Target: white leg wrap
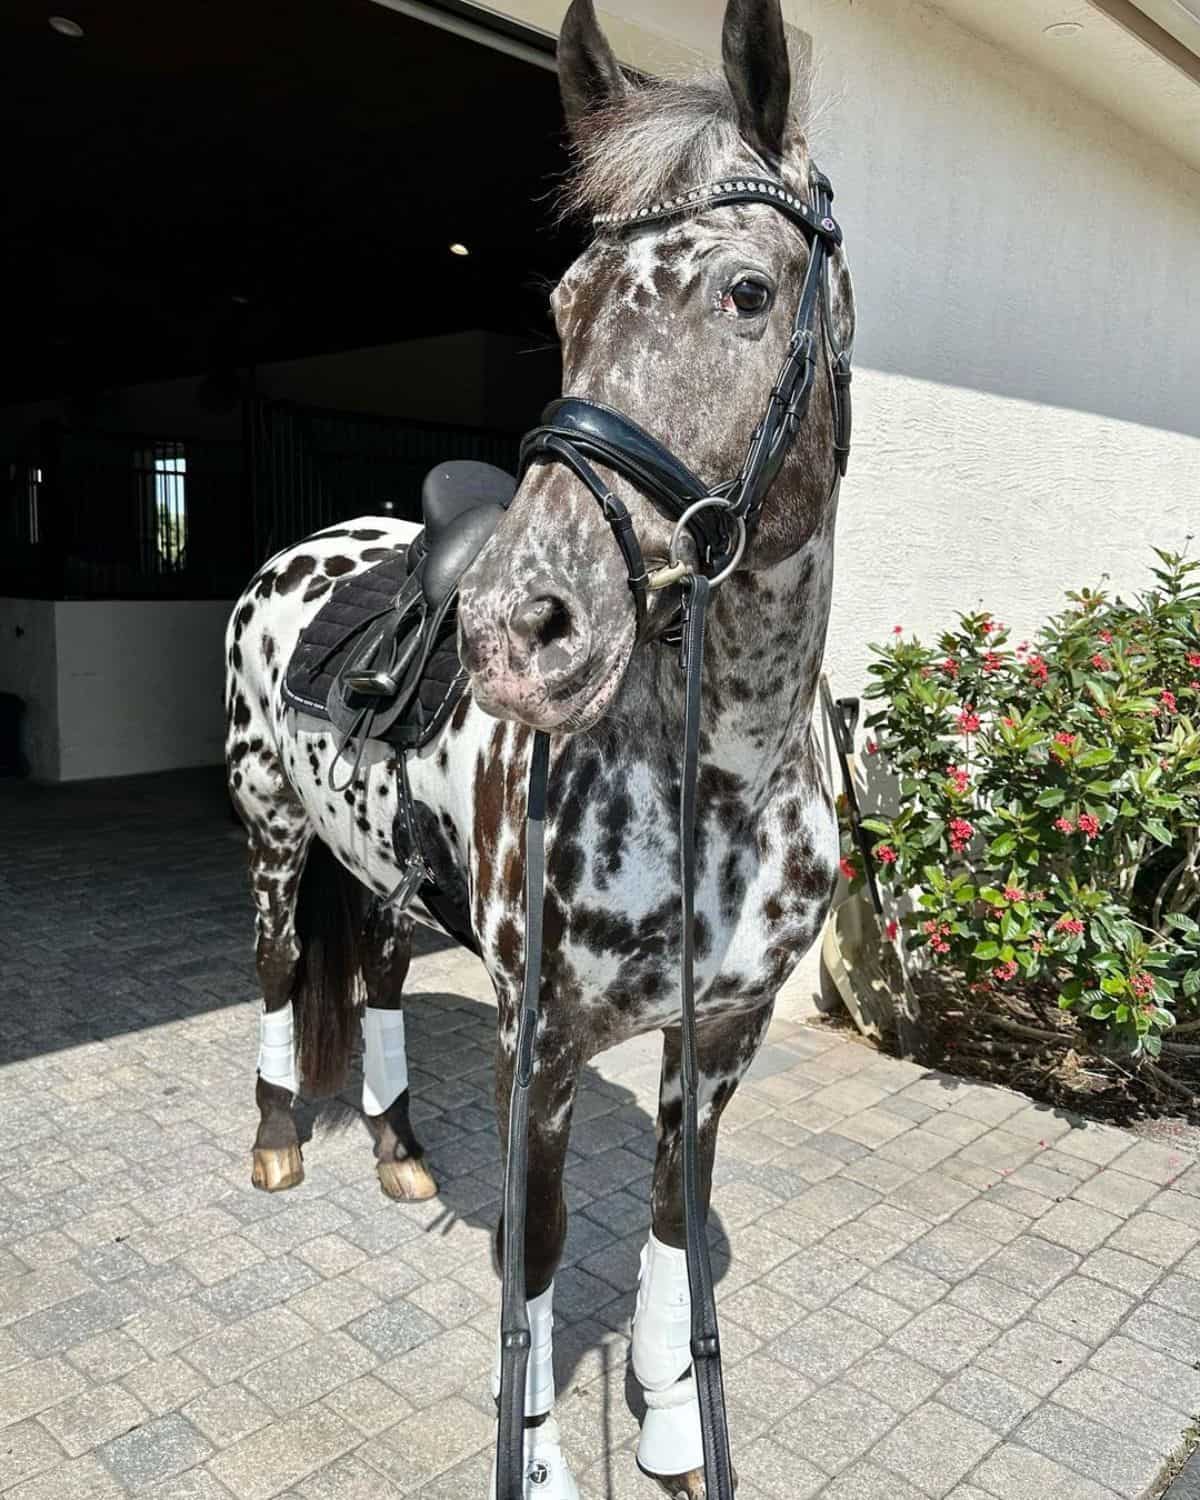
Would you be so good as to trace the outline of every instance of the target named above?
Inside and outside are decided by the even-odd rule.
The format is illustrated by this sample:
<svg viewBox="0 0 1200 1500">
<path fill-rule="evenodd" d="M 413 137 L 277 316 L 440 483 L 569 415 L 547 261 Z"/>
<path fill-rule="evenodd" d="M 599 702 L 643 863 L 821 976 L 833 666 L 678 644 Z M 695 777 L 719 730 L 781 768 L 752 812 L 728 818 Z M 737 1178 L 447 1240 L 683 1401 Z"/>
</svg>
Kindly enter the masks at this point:
<svg viewBox="0 0 1200 1500">
<path fill-rule="evenodd" d="M 296 1065 L 293 1006 L 290 1000 L 286 1005 L 269 1013 L 264 1006 L 260 1016 L 260 1045 L 258 1059 L 258 1074 L 266 1082 L 287 1090 L 295 1096 L 300 1091 Z"/>
<path fill-rule="evenodd" d="M 376 1008 L 365 1006 L 363 1012 L 364 1056 L 362 1106 L 367 1115 L 381 1115 L 408 1086 L 408 1075 L 403 1011 Z"/>
<path fill-rule="evenodd" d="M 551 1416 L 537 1427 L 527 1430 L 525 1434 L 524 1453 L 525 1463 L 523 1485 L 523 1500 L 580 1500 L 576 1483 L 561 1448 L 561 1435 L 555 1418 Z M 495 1462 L 493 1458 L 490 1495 L 495 1500 L 496 1492 Z"/>
<path fill-rule="evenodd" d="M 530 1329 L 531 1343 L 526 1380 L 526 1417 L 544 1416 L 552 1410 L 555 1400 L 555 1388 L 553 1366 L 553 1282 L 539 1297 L 526 1302 Z M 497 1336 L 497 1349 L 492 1378 L 492 1395 L 497 1399 L 500 1391 L 500 1363 L 499 1340 Z"/>
<path fill-rule="evenodd" d="M 525 1461 L 523 1490 L 524 1500 L 578 1500 L 577 1486 L 562 1452 L 560 1430 L 552 1415 L 538 1426 L 526 1430 L 524 1443 Z M 545 1292 L 526 1303 L 531 1342 L 526 1381 L 526 1417 L 537 1417 L 551 1413 L 555 1400 L 553 1360 L 553 1286 L 553 1282 Z M 500 1379 L 499 1339 L 492 1380 L 492 1396 L 499 1397 Z M 495 1469 L 493 1461 L 491 1496 L 495 1497 Z"/>
<path fill-rule="evenodd" d="M 638 1463 L 651 1474 L 676 1475 L 703 1466 L 703 1447 L 695 1382 L 691 1375 L 691 1306 L 685 1251 L 665 1245 L 651 1233 L 643 1250 L 632 1338 L 633 1371 L 644 1391 L 647 1407 L 638 1446 Z"/>
<path fill-rule="evenodd" d="M 657 1475 L 676 1475 L 703 1468 L 704 1457 L 698 1398 L 694 1379 L 689 1377 L 662 1391 L 644 1391 L 647 1409 L 642 1425 L 637 1452 L 638 1463 L 644 1471 Z"/>
<path fill-rule="evenodd" d="M 664 1245 L 651 1233 L 642 1251 L 638 1293 L 632 1333 L 632 1364 L 639 1383 L 645 1391 L 661 1391 L 674 1384 L 691 1366 L 691 1305 L 686 1263 L 686 1251 Z"/>
</svg>

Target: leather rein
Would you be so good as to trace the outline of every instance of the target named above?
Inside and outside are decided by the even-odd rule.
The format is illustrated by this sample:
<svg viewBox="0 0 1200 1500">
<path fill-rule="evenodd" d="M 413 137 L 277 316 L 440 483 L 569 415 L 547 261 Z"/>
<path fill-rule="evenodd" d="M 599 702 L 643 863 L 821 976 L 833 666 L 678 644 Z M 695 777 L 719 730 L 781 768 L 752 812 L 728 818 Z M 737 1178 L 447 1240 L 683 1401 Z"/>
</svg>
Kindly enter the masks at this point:
<svg viewBox="0 0 1200 1500">
<path fill-rule="evenodd" d="M 640 640 L 645 634 L 648 591 L 679 586 L 681 665 L 685 678 L 684 752 L 680 794 L 682 1170 L 686 1257 L 691 1303 L 691 1350 L 700 1414 L 708 1500 L 733 1500 L 734 1489 L 721 1370 L 719 1332 L 700 1181 L 694 964 L 695 811 L 705 625 L 711 591 L 737 567 L 809 405 L 819 356 L 827 354 L 833 411 L 835 469 L 830 490 L 835 493 L 847 463 L 851 424 L 849 347 L 836 347 L 826 269 L 843 236 L 830 211 L 833 194 L 828 178 L 814 169 L 810 176 L 810 204 L 777 179 L 741 175 L 693 189 L 624 217 L 603 214 L 593 221 L 598 234 L 622 234 L 648 223 L 678 218 L 733 204 L 766 203 L 796 224 L 808 240 L 809 258 L 786 355 L 736 478 L 710 487 L 630 417 L 598 403 L 570 396 L 553 401 L 521 445 L 520 475 L 538 461 L 565 463 L 596 498 L 625 560 Z M 526 1306 L 525 1264 L 529 1099 L 536 1063 L 536 1035 L 540 1002 L 549 734 L 535 732 L 530 765 L 526 825 L 526 958 L 510 1108 L 504 1192 L 504 1230 L 496 1500 L 523 1500 L 526 1375 L 531 1342 Z M 666 564 L 649 573 L 628 510 L 596 472 L 594 462 L 622 474 L 675 524 Z M 695 543 L 696 566 L 679 556 L 685 531 Z"/>
</svg>

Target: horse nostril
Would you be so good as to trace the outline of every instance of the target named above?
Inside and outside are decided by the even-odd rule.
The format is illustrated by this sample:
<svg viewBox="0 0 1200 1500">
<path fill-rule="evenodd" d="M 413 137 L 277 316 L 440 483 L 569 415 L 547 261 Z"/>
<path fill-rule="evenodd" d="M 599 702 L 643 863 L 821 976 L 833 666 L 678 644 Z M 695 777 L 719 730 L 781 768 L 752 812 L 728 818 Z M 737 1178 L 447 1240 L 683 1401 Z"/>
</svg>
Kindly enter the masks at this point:
<svg viewBox="0 0 1200 1500">
<path fill-rule="evenodd" d="M 568 635 L 571 629 L 571 616 L 563 600 L 550 596 L 540 596 L 524 600 L 513 612 L 509 625 L 514 636 L 529 648 L 544 648 Z"/>
</svg>

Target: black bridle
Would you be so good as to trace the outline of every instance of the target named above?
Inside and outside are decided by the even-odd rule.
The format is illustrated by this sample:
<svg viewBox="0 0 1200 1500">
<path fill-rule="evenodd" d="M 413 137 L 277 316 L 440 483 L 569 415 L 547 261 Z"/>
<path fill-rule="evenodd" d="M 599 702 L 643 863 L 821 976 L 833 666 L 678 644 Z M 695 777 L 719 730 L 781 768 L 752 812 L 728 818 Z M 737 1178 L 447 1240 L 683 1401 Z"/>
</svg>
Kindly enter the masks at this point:
<svg viewBox="0 0 1200 1500">
<path fill-rule="evenodd" d="M 777 179 L 738 175 L 656 203 L 627 218 L 600 215 L 594 222 L 599 234 L 620 234 L 652 222 L 682 217 L 733 204 L 766 203 L 801 228 L 809 245 L 809 258 L 785 358 L 736 478 L 708 486 L 653 436 L 624 414 L 583 398 L 565 397 L 551 403 L 521 446 L 520 476 L 539 460 L 565 463 L 597 499 L 625 560 L 635 605 L 638 638 L 645 634 L 648 590 L 681 587 L 681 661 L 686 683 L 683 771 L 680 796 L 682 1173 L 687 1269 L 692 1308 L 691 1350 L 700 1412 L 708 1500 L 733 1500 L 734 1490 L 724 1401 L 717 1316 L 700 1186 L 694 968 L 695 801 L 699 751 L 700 696 L 706 616 L 711 590 L 736 568 L 808 408 L 820 356 L 827 356 L 834 426 L 832 494 L 845 471 L 850 441 L 850 348 L 836 346 L 826 268 L 843 236 L 830 211 L 833 190 L 824 174 L 811 171 L 809 204 Z M 526 960 L 509 1120 L 504 1197 L 504 1243 L 496 1500 L 523 1500 L 525 1390 L 530 1344 L 524 1277 L 529 1095 L 535 1064 L 541 969 L 549 735 L 539 731 L 533 738 L 526 823 Z M 595 470 L 594 462 L 620 473 L 675 523 L 666 566 L 649 573 L 628 510 Z M 691 536 L 697 554 L 694 566 L 678 555 L 684 531 Z"/>
</svg>

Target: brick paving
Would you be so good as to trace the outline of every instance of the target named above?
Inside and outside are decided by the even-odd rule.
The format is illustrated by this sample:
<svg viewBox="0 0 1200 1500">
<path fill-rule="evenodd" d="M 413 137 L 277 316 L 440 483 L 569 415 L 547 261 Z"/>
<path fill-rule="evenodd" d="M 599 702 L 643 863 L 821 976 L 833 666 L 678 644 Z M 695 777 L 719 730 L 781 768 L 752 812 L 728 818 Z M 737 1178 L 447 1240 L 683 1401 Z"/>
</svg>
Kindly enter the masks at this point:
<svg viewBox="0 0 1200 1500">
<path fill-rule="evenodd" d="M 368 1500 L 485 1497 L 492 1426 L 487 1384 L 498 1295 L 489 1242 L 500 1186 L 491 1097 L 492 1015 L 478 964 L 428 942 L 411 974 L 407 1006 L 415 1112 L 443 1192 L 429 1205 L 392 1205 L 379 1192 L 352 1084 L 342 1099 L 305 1107 L 307 1180 L 297 1191 L 268 1197 L 249 1187 L 256 1021 L 241 847 L 214 777 L 207 773 L 60 790 L 0 783 L 0 950 L 0 1492 L 6 1500 Z M 1187 1149 L 1069 1120 L 1008 1092 L 919 1071 L 810 1021 L 804 984 L 783 997 L 771 1035 L 723 1130 L 713 1210 L 730 1416 L 742 1500 L 1134 1500 L 1149 1495 L 1200 1411 L 1200 1169 Z M 657 1494 L 633 1466 L 635 1388 L 625 1368 L 637 1251 L 646 1233 L 658 1048 L 649 1038 L 598 1058 L 580 1094 L 568 1171 L 571 1229 L 556 1298 L 561 1427 L 585 1500 Z"/>
</svg>

